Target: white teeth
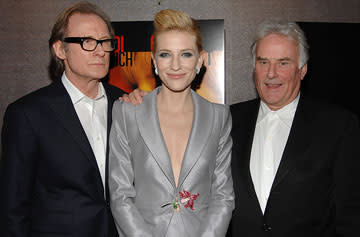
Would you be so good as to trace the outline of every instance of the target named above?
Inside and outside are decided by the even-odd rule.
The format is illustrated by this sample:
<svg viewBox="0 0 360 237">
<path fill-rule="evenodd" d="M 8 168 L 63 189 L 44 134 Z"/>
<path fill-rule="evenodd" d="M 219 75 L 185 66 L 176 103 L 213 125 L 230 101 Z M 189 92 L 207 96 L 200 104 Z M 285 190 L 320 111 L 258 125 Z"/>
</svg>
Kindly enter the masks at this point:
<svg viewBox="0 0 360 237">
<path fill-rule="evenodd" d="M 266 86 L 271 87 L 277 87 L 282 85 L 280 84 L 265 84 Z"/>
</svg>

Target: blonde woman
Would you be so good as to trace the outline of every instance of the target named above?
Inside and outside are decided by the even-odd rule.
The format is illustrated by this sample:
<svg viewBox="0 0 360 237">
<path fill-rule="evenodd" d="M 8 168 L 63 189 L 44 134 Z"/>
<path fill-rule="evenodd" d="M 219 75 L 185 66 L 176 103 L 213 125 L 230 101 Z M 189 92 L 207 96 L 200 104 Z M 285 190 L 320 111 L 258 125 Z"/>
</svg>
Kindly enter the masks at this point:
<svg viewBox="0 0 360 237">
<path fill-rule="evenodd" d="M 156 14 L 154 21 L 154 45 L 152 55 L 155 71 L 163 84 L 144 97 L 142 105 L 135 106 L 118 101 L 113 108 L 113 124 L 110 137 L 110 170 L 109 183 L 111 199 L 111 207 L 120 236 L 194 236 L 225 236 L 234 206 L 234 197 L 230 167 L 232 141 L 230 136 L 231 126 L 231 117 L 227 106 L 210 103 L 191 90 L 191 85 L 203 62 L 201 37 L 198 23 L 188 15 L 180 11 L 164 10 Z"/>
</svg>

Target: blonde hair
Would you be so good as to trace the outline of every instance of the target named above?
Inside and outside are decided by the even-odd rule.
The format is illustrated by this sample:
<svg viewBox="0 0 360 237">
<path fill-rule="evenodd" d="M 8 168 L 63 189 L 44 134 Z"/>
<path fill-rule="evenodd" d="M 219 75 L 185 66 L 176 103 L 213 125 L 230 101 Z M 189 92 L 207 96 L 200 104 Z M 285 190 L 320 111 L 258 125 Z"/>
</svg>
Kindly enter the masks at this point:
<svg viewBox="0 0 360 237">
<path fill-rule="evenodd" d="M 154 31 L 153 52 L 157 51 L 156 50 L 157 44 L 156 40 L 157 36 L 161 33 L 170 31 L 174 30 L 184 32 L 190 33 L 190 34 L 195 36 L 196 40 L 196 44 L 199 52 L 203 51 L 202 50 L 202 39 L 198 22 L 191 17 L 187 14 L 181 11 L 168 9 L 159 12 L 155 15 L 154 22 Z"/>
</svg>

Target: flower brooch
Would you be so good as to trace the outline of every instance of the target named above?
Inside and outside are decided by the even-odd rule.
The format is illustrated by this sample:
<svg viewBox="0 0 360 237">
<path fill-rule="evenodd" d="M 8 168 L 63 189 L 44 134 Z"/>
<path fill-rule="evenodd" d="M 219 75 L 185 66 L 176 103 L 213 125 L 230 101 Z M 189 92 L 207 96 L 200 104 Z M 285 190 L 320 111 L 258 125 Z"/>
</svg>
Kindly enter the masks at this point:
<svg viewBox="0 0 360 237">
<path fill-rule="evenodd" d="M 182 204 L 183 204 L 185 208 L 186 208 L 190 207 L 193 211 L 194 209 L 194 202 L 200 194 L 199 193 L 195 194 L 192 194 L 184 189 L 182 190 L 184 191 L 180 192 L 179 193 L 181 199 L 179 204 L 179 202 L 177 201 L 169 203 L 166 204 L 161 207 L 164 207 L 170 205 L 172 205 L 175 210 L 178 211 L 180 210 L 180 203 Z"/>
<path fill-rule="evenodd" d="M 193 211 L 194 209 L 194 202 L 197 198 L 199 195 L 199 193 L 195 194 L 192 194 L 184 189 L 183 188 L 183 192 L 179 192 L 179 194 L 181 198 L 180 203 L 184 204 L 185 203 L 186 203 L 184 207 L 186 208 L 190 207 Z"/>
</svg>

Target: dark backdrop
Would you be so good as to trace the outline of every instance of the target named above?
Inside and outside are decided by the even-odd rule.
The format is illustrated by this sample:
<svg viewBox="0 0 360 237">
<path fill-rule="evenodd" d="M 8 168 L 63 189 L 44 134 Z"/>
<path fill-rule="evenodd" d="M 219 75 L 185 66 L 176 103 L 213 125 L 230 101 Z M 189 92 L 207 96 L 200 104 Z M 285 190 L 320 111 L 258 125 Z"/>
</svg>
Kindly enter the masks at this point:
<svg viewBox="0 0 360 237">
<path fill-rule="evenodd" d="M 332 103 L 339 104 L 354 112 L 360 117 L 359 93 L 360 87 L 357 85 L 360 81 L 359 70 L 360 72 L 360 65 L 359 61 L 360 55 L 360 36 L 359 38 L 360 27 L 360 23 L 320 23 L 298 22 L 301 28 L 305 31 L 310 47 L 310 58 L 308 64 L 308 72 L 302 83 L 302 91 L 303 93 L 319 99 L 328 101 Z"/>
</svg>

